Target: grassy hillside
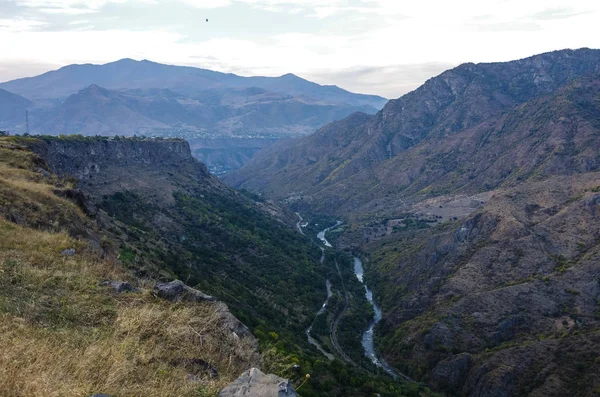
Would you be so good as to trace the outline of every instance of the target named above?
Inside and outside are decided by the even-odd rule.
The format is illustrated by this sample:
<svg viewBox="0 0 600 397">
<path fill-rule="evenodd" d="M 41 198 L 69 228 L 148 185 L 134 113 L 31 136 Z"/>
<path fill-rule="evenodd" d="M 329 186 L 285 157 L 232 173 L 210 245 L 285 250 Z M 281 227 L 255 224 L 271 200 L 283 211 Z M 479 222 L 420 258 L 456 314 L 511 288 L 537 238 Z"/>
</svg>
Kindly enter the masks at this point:
<svg viewBox="0 0 600 397">
<path fill-rule="evenodd" d="M 69 183 L 47 173 L 40 159 L 10 138 L 0 138 L 0 287 L 0 343 L 2 347 L 0 358 L 0 396 L 86 396 L 98 391 L 120 396 L 211 396 L 250 366 L 258 364 L 259 356 L 250 339 L 236 338 L 225 327 L 217 303 L 174 304 L 153 296 L 150 291 L 153 282 L 136 279 L 115 260 L 105 256 L 93 243 L 97 231 L 92 223 L 75 204 L 56 195 L 56 191 L 69 189 Z M 200 358 L 214 365 L 220 373 L 220 379 L 210 379 L 205 376 L 197 383 L 185 381 L 191 370 L 178 362 Z M 141 290 L 134 293 L 116 294 L 102 282 L 110 280 L 130 281 Z M 89 231 L 91 239 L 76 239 L 70 236 L 85 230 Z M 65 249 L 76 249 L 74 257 L 61 254 Z"/>
</svg>

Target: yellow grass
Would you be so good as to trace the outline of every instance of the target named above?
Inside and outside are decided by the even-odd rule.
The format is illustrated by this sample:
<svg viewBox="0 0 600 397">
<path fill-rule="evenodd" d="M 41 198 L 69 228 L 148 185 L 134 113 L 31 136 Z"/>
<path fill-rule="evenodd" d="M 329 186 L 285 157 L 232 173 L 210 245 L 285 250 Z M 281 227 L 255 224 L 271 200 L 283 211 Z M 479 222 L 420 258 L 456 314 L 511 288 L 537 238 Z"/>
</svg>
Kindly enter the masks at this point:
<svg viewBox="0 0 600 397">
<path fill-rule="evenodd" d="M 0 396 L 86 396 L 101 392 L 116 396 L 216 396 L 219 390 L 248 368 L 257 365 L 259 357 L 251 341 L 237 338 L 225 327 L 216 304 L 171 303 L 155 297 L 149 292 L 153 282 L 136 280 L 116 262 L 105 259 L 86 242 L 73 239 L 66 231 L 74 223 L 87 228 L 93 225 L 73 203 L 54 195 L 52 182 L 32 171 L 33 155 L 18 149 L 10 149 L 6 139 L 0 139 Z M 206 374 L 195 382 L 188 381 L 191 369 L 180 363 L 182 359 L 202 359 L 214 365 L 220 374 L 220 379 L 210 379 Z M 102 283 L 106 280 L 120 280 L 129 281 L 141 288 L 140 292 L 117 294 Z M 74 248 L 78 254 L 72 257 L 61 255 L 62 250 Z M 16 215 L 22 222 L 21 226 L 3 218 Z"/>
</svg>

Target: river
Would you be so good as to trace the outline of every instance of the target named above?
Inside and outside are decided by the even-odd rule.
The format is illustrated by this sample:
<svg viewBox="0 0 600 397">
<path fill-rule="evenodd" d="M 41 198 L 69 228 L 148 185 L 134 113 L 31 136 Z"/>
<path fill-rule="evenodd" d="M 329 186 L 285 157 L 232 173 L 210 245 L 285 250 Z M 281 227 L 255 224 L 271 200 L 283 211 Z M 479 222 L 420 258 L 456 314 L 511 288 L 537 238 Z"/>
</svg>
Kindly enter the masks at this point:
<svg viewBox="0 0 600 397">
<path fill-rule="evenodd" d="M 306 331 L 307 339 L 310 344 L 316 347 L 319 352 L 320 352 L 330 360 L 333 361 L 335 357 L 330 353 L 326 352 L 317 340 L 316 340 L 311 336 L 311 332 L 315 321 L 316 321 L 317 317 L 324 313 L 326 309 L 328 303 L 332 295 L 331 282 L 327 278 L 326 283 L 327 298 L 317 313 L 314 320 Z M 331 247 L 325 238 L 325 232 L 332 228 L 329 228 L 319 233 L 318 237 L 323 241 L 326 246 Z M 300 233 L 304 234 L 304 233 L 301 227 L 301 223 L 303 220 L 300 214 L 296 213 L 299 218 L 299 221 L 296 226 Z M 322 247 L 318 247 L 321 249 L 322 253 L 320 260 L 320 263 L 323 264 L 325 256 L 325 249 Z"/>
<path fill-rule="evenodd" d="M 362 262 L 358 257 L 354 257 L 354 272 L 358 280 L 364 285 L 366 298 L 373 308 L 374 312 L 373 318 L 369 326 L 362 334 L 361 343 L 364 350 L 365 356 L 369 358 L 373 364 L 382 369 L 395 379 L 401 377 L 407 380 L 412 381 L 409 377 L 401 373 L 397 373 L 393 368 L 382 359 L 377 356 L 374 344 L 374 330 L 376 326 L 382 319 L 382 312 L 375 302 L 373 296 L 373 292 L 368 287 L 364 279 L 364 268 Z M 330 360 L 334 359 L 333 355 L 324 351 L 320 344 L 312 338 L 310 334 L 314 321 L 306 331 L 307 336 L 309 343 L 313 345 Z M 326 233 L 330 230 L 342 224 L 342 221 L 337 221 L 335 225 L 318 232 L 317 236 L 323 243 L 325 247 L 333 247 L 326 238 Z M 332 295 L 330 280 L 326 280 L 327 298 L 325 302 L 317 313 L 315 318 L 324 313 L 329 300 Z M 320 247 L 322 255 L 320 260 L 323 264 L 325 253 L 324 247 Z M 302 220 L 301 216 L 297 213 L 300 220 L 299 225 Z M 300 226 L 298 228 L 302 233 Z"/>
<path fill-rule="evenodd" d="M 323 242 L 325 246 L 331 248 L 332 246 L 327 240 L 325 236 L 326 233 L 330 230 L 342 224 L 342 222 L 337 220 L 336 225 L 327 228 L 317 234 L 317 238 Z"/>
<path fill-rule="evenodd" d="M 377 357 L 374 345 L 374 330 L 376 326 L 382 319 L 382 312 L 373 299 L 373 292 L 369 289 L 364 280 L 364 270 L 362 262 L 358 257 L 354 257 L 354 271 L 357 278 L 364 286 L 366 298 L 372 306 L 374 311 L 374 316 L 369 326 L 362 336 L 361 342 L 366 355 L 374 365 L 383 369 L 384 370 L 395 379 L 400 375 L 395 372 L 393 368 L 382 359 Z"/>
</svg>

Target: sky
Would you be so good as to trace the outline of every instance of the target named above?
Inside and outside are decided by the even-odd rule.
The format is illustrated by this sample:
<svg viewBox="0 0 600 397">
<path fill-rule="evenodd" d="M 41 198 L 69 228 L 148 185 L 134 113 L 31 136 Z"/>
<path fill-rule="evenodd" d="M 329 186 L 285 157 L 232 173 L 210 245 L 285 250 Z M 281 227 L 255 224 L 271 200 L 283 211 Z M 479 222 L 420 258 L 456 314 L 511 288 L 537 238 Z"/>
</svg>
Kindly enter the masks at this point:
<svg viewBox="0 0 600 397">
<path fill-rule="evenodd" d="M 243 0 L 0 0 L 0 81 L 35 75 L 72 63 L 105 63 L 124 58 L 145 59 L 163 63 L 194 66 L 243 75 L 277 76 L 290 72 L 321 84 L 335 84 L 352 91 L 395 98 L 417 87 L 427 79 L 463 62 L 492 62 L 513 60 L 552 50 L 583 47 L 600 48 L 600 0 Z"/>
</svg>

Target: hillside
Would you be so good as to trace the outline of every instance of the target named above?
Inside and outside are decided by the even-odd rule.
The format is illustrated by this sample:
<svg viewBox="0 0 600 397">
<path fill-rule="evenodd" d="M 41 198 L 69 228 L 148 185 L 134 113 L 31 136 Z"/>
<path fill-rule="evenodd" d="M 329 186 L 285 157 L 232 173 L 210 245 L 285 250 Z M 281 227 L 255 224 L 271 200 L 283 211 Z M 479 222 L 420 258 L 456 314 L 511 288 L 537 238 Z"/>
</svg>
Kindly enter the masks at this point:
<svg viewBox="0 0 600 397">
<path fill-rule="evenodd" d="M 78 178 L 78 188 L 85 197 L 86 212 L 94 215 L 101 228 L 115 241 L 115 252 L 124 264 L 145 277 L 182 279 L 203 291 L 226 301 L 248 326 L 259 326 L 259 320 L 268 318 L 284 328 L 297 327 L 322 298 L 317 294 L 309 294 L 301 289 L 304 283 L 318 283 L 322 279 L 317 272 L 319 252 L 291 227 L 270 217 L 266 209 L 227 187 L 208 173 L 206 167 L 192 158 L 188 144 L 181 140 L 113 140 L 77 137 L 65 140 L 49 138 L 31 147 L 45 160 L 52 171 L 60 175 Z M 281 297 L 289 295 L 287 299 L 268 299 L 273 295 Z M 290 283 L 279 283 L 283 279 L 289 279 Z"/>
<path fill-rule="evenodd" d="M 346 365 L 335 357 L 330 361 L 308 344 L 306 333 L 327 294 L 324 277 L 330 277 L 332 262 L 320 262 L 321 250 L 295 228 L 296 215 L 269 201 L 257 201 L 226 186 L 191 156 L 189 145 L 183 140 L 123 139 L 44 136 L 40 137 L 0 137 L 0 208 L 3 236 L 0 257 L 1 304 L 5 353 L 0 360 L 4 394 L 16 395 L 8 390 L 23 390 L 23 396 L 57 393 L 82 397 L 98 391 L 116 395 L 183 396 L 187 395 L 216 396 L 219 389 L 250 367 L 258 367 L 301 384 L 298 371 L 311 374 L 310 381 L 302 387 L 303 397 L 341 395 L 368 396 L 375 392 L 391 397 L 433 395 L 422 385 L 401 383 L 363 368 Z M 365 322 L 369 312 L 352 312 L 344 316 L 344 323 Z M 341 342 L 359 343 L 360 334 L 349 328 L 340 335 Z M 365 300 L 357 280 L 355 302 Z M 45 361 L 30 359 L 39 351 L 47 353 Z M 354 278 L 349 267 L 345 271 L 346 283 Z"/>
<path fill-rule="evenodd" d="M 551 177 L 542 181 L 533 181 L 495 195 L 483 208 L 467 218 L 420 231 L 397 232 L 395 236 L 371 243 L 368 247 L 372 280 L 377 286 L 386 315 L 381 330 L 383 350 L 388 361 L 419 379 L 456 395 L 481 396 L 523 395 L 532 396 L 587 396 L 595 393 L 599 384 L 600 330 L 598 302 L 600 297 L 599 260 L 600 173 L 593 172 L 580 175 Z"/>
<path fill-rule="evenodd" d="M 25 123 L 25 112 L 30 105 L 31 107 L 31 102 L 25 98 L 7 91 L 0 89 L 0 130 L 6 130 L 11 127 L 16 123 L 24 125 Z"/>
<path fill-rule="evenodd" d="M 110 249 L 111 241 L 76 204 L 66 198 L 74 192 L 72 182 L 57 177 L 49 172 L 43 160 L 13 138 L 0 138 L 0 320 L 2 351 L 0 358 L 0 396 L 88 396 L 92 394 L 164 396 L 212 396 L 250 366 L 259 365 L 261 360 L 255 339 L 229 312 L 223 303 L 206 301 L 197 303 L 182 301 L 176 304 L 152 294 L 155 280 L 139 279 L 123 267 Z"/>
<path fill-rule="evenodd" d="M 276 94 L 262 90 L 232 89 L 207 93 L 197 97 L 188 97 L 167 89 L 131 90 L 124 92 L 106 89 L 97 85 L 92 85 L 70 96 L 60 105 L 33 113 L 32 132 L 49 131 L 62 134 L 82 134 L 88 136 L 130 135 L 170 136 L 196 140 L 201 137 L 226 139 L 245 135 L 249 138 L 277 138 L 308 134 L 324 123 L 343 118 L 357 110 L 367 110 L 368 107 L 354 107 L 342 104 L 336 105 L 318 102 L 310 98 L 296 98 L 289 95 Z"/>
<path fill-rule="evenodd" d="M 445 186 L 446 192 L 477 192 L 480 188 L 490 189 L 502 182 L 507 175 L 488 181 L 488 176 L 494 168 L 488 169 L 497 158 L 495 143 L 500 139 L 508 143 L 504 131 L 514 129 L 510 124 L 522 110 L 537 108 L 536 123 L 552 122 L 537 107 L 536 99 L 554 95 L 577 80 L 593 76 L 600 71 L 600 50 L 559 51 L 512 62 L 495 64 L 464 64 L 428 81 L 421 87 L 397 100 L 390 101 L 376 116 L 353 115 L 346 119 L 327 125 L 314 134 L 297 140 L 292 145 L 283 142 L 261 152 L 244 168 L 227 176 L 225 180 L 230 184 L 282 199 L 303 197 L 314 209 L 323 211 L 334 207 L 337 214 L 377 212 L 397 207 L 396 203 L 414 199 L 416 193 L 423 189 L 431 197 L 429 184 L 446 180 L 452 187 Z M 536 134 L 522 147 L 511 149 L 526 152 L 541 136 Z M 509 161 L 500 173 L 516 171 L 511 155 L 506 154 Z M 448 178 L 462 178 L 468 176 L 467 180 L 450 182 Z M 475 151 L 480 161 L 468 161 Z M 581 111 L 581 117 L 596 117 Z M 577 103 L 576 95 L 572 95 L 571 102 Z M 513 112 L 512 120 L 505 114 Z"/>
<path fill-rule="evenodd" d="M 383 309 L 383 320 L 376 332 L 383 357 L 397 369 L 449 395 L 480 397 L 523 396 L 590 396 L 596 394 L 600 379 L 596 376 L 600 345 L 597 303 L 600 297 L 598 260 L 600 167 L 600 50 L 566 50 L 501 64 L 464 64 L 433 79 L 415 91 L 389 103 L 378 115 L 355 114 L 291 143 L 282 142 L 260 152 L 246 167 L 224 177 L 231 184 L 286 201 L 299 211 L 323 213 L 346 221 L 336 246 L 364 254 L 366 277 Z"/>
</svg>

